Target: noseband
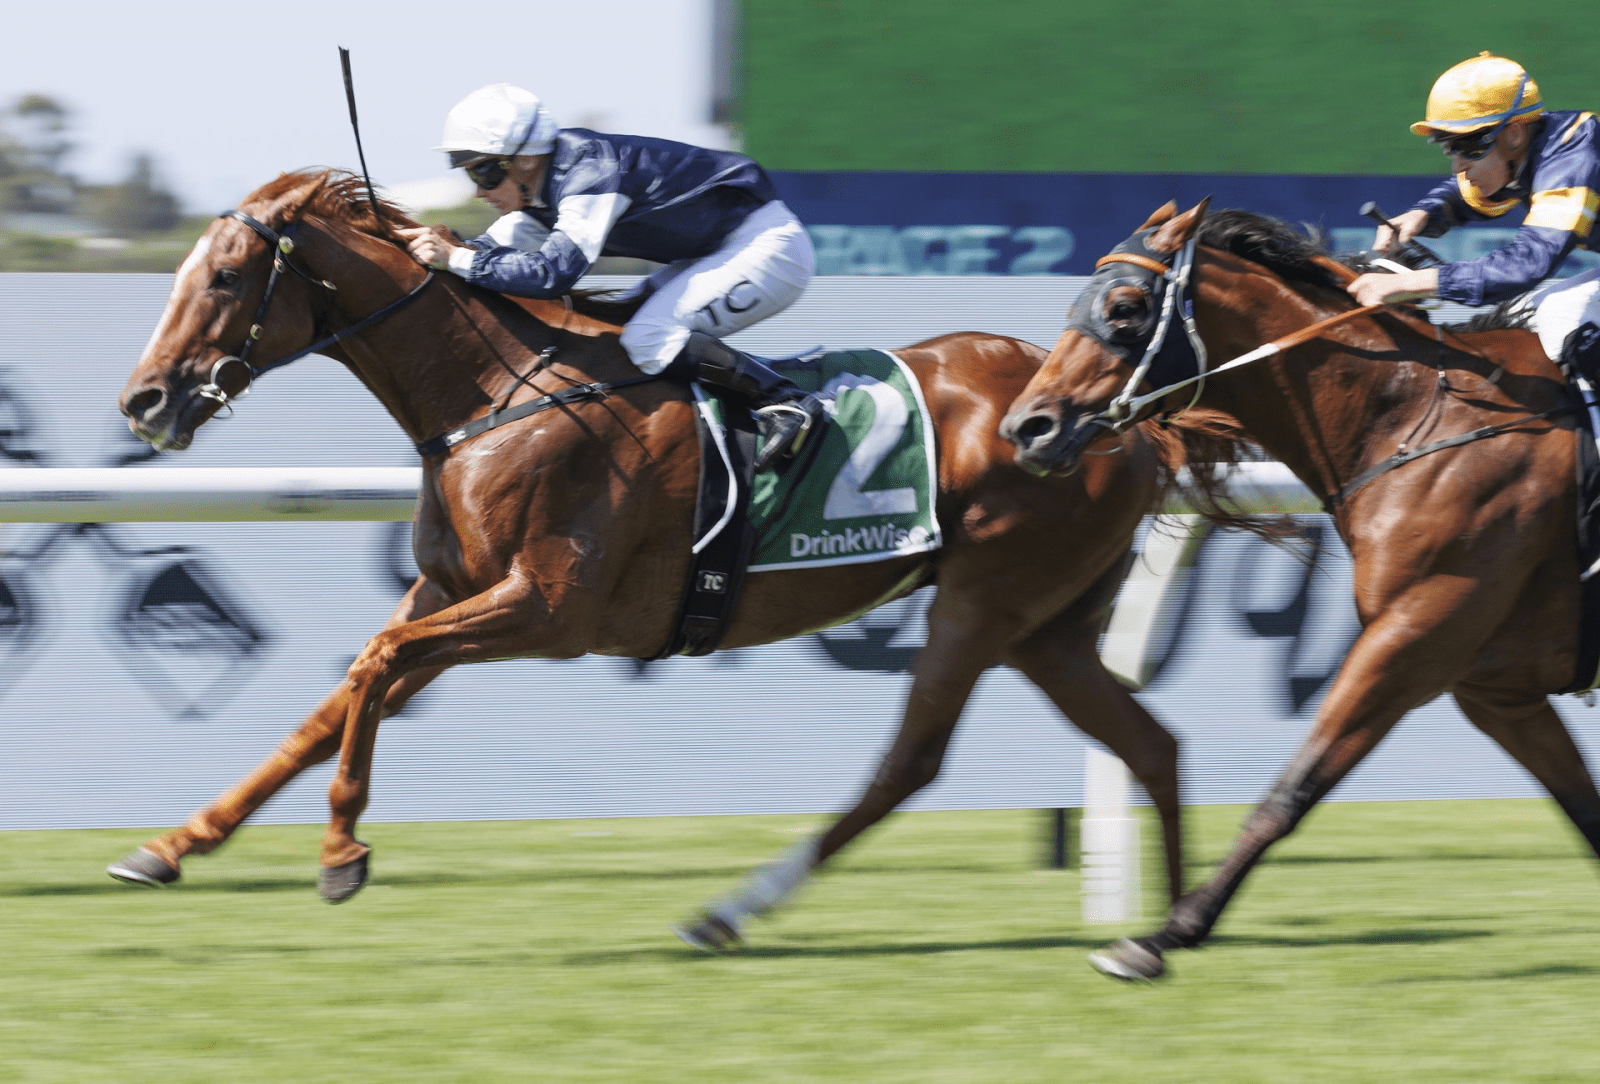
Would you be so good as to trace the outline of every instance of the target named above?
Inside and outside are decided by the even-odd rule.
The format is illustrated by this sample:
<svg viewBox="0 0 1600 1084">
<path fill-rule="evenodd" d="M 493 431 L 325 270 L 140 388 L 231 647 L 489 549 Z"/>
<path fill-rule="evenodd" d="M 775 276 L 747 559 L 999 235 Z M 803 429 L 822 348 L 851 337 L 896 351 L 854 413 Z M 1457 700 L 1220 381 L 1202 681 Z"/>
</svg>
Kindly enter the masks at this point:
<svg viewBox="0 0 1600 1084">
<path fill-rule="evenodd" d="M 212 369 L 209 382 L 197 390 L 199 396 L 216 402 L 232 411 L 233 402 L 243 398 L 259 376 L 317 352 L 377 323 L 410 303 L 434 279 L 434 272 L 429 270 L 422 281 L 405 295 L 346 328 L 317 340 L 310 345 L 288 355 L 260 365 L 251 365 L 249 356 L 254 344 L 263 336 L 265 317 L 281 275 L 287 269 L 314 285 L 332 293 L 336 288 L 330 281 L 318 278 L 299 266 L 290 258 L 296 246 L 290 234 L 296 223 L 291 223 L 281 232 L 274 230 L 253 217 L 235 209 L 222 213 L 219 217 L 240 221 L 266 240 L 273 250 L 273 262 L 264 293 L 242 347 L 236 355 L 227 355 L 217 360 Z M 229 364 L 239 364 L 246 372 L 246 385 L 240 392 L 231 396 L 220 386 L 219 378 Z"/>
</svg>

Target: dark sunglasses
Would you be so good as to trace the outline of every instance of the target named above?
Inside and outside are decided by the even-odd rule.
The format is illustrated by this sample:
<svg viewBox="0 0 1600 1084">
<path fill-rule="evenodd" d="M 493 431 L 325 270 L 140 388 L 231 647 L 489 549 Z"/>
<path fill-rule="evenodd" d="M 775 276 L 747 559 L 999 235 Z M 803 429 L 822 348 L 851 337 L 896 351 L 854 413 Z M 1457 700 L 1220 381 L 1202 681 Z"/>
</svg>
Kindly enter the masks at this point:
<svg viewBox="0 0 1600 1084">
<path fill-rule="evenodd" d="M 1495 146 L 1496 140 L 1493 135 L 1474 134 L 1470 135 L 1436 140 L 1441 146 L 1443 152 L 1447 157 L 1458 158 L 1468 162 L 1479 161 L 1490 153 Z"/>
<path fill-rule="evenodd" d="M 499 159 L 488 159 L 464 166 L 465 174 L 481 189 L 490 190 L 498 188 L 506 179 L 508 175 L 506 167 L 508 163 Z"/>
</svg>

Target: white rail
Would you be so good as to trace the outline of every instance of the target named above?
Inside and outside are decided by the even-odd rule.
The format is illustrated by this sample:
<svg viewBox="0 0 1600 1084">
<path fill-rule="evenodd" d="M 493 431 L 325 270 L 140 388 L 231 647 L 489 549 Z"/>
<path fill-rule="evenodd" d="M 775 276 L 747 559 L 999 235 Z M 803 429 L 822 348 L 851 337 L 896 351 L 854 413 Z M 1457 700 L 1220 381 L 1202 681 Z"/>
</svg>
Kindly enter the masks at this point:
<svg viewBox="0 0 1600 1084">
<path fill-rule="evenodd" d="M 206 468 L 0 468 L 0 523 L 343 521 L 411 521 L 421 478 L 421 467 L 361 468 L 210 467 Z M 1245 463 L 1231 489 L 1243 508 L 1257 512 L 1320 512 L 1314 497 L 1279 463 Z M 1166 510 L 1182 513 L 1181 505 Z"/>
<path fill-rule="evenodd" d="M 214 468 L 14 468 L 0 469 L 0 523 L 323 521 L 411 521 L 421 480 L 421 467 L 381 468 L 320 468 L 222 467 Z"/>
</svg>

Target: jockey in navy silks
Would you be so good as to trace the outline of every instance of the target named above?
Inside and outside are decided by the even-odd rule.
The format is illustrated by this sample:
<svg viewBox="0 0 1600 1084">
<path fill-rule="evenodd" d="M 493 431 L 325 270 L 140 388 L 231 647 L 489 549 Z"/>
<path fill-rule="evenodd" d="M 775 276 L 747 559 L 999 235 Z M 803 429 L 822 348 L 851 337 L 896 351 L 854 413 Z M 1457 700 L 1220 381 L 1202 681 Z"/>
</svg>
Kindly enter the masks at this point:
<svg viewBox="0 0 1600 1084">
<path fill-rule="evenodd" d="M 1363 274 L 1346 288 L 1363 305 L 1436 296 L 1476 307 L 1526 294 L 1532 327 L 1551 360 L 1566 360 L 1591 376 L 1600 368 L 1600 270 L 1593 270 L 1539 288 L 1576 247 L 1596 249 L 1595 219 L 1600 205 L 1600 123 L 1593 112 L 1546 111 L 1538 86 L 1518 63 L 1486 52 L 1448 69 L 1434 84 L 1427 103 L 1426 119 L 1411 125 L 1412 131 L 1441 146 L 1451 161 L 1453 175 L 1393 222 L 1399 234 L 1380 226 L 1373 244 L 1375 251 L 1417 236 L 1435 237 L 1462 223 L 1494 219 L 1523 204 L 1529 208 L 1513 242 L 1481 257 L 1398 274 Z"/>
<path fill-rule="evenodd" d="M 621 346 L 644 373 L 704 381 L 746 397 L 754 408 L 763 440 L 757 470 L 796 452 L 822 414 L 821 402 L 763 363 L 719 341 L 788 307 L 802 294 L 814 271 L 814 251 L 804 227 L 778 198 L 772 181 L 757 163 L 742 155 L 659 139 L 559 128 L 541 101 L 528 91 L 503 83 L 481 88 L 460 101 L 447 115 L 442 143 L 453 168 L 464 168 L 481 197 L 503 214 L 483 236 L 463 242 L 441 227 L 400 230 L 417 261 L 505 295 L 548 299 L 566 295 L 600 255 L 637 258 L 665 264 L 635 289 L 649 295 L 621 334 Z"/>
</svg>

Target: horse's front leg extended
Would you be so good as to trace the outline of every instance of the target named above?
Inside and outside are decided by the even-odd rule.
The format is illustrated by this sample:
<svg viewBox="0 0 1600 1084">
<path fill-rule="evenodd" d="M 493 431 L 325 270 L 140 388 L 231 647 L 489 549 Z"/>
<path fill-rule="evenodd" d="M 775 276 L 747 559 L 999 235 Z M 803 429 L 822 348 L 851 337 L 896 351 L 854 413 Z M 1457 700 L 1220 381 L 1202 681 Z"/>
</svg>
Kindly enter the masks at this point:
<svg viewBox="0 0 1600 1084">
<path fill-rule="evenodd" d="M 510 577 L 483 594 L 410 622 L 386 629 L 373 638 L 349 668 L 349 694 L 337 772 L 329 788 L 330 818 L 321 853 L 320 896 L 329 902 L 340 902 L 354 895 L 367 881 L 369 846 L 355 838 L 355 826 L 369 799 L 373 754 L 380 718 L 379 707 L 394 684 L 410 673 L 465 663 L 526 656 L 573 657 L 586 651 L 584 630 L 593 626 L 567 608 L 557 622 L 536 587 L 520 576 Z"/>
<path fill-rule="evenodd" d="M 301 773 L 331 757 L 339 748 L 342 731 L 349 712 L 350 685 L 348 681 L 332 692 L 280 746 L 248 775 L 209 806 L 195 813 L 185 826 L 163 834 L 107 868 L 112 877 L 134 884 L 157 887 L 178 881 L 183 857 L 208 853 L 225 843 L 244 820 Z M 444 592 L 423 577 L 416 581 L 384 626 L 395 627 L 441 609 L 451 602 Z M 445 669 L 438 667 L 414 671 L 392 685 L 383 699 L 381 711 L 386 716 L 393 714 Z"/>
</svg>

